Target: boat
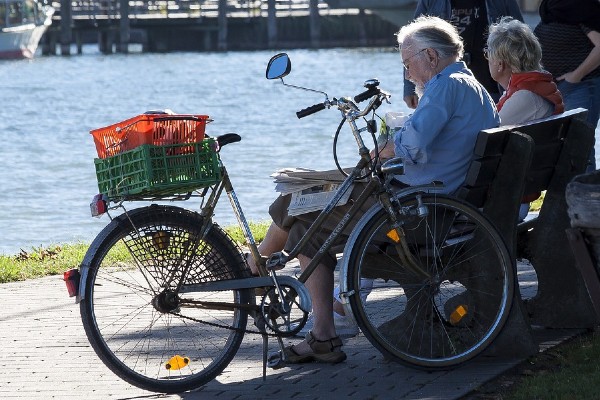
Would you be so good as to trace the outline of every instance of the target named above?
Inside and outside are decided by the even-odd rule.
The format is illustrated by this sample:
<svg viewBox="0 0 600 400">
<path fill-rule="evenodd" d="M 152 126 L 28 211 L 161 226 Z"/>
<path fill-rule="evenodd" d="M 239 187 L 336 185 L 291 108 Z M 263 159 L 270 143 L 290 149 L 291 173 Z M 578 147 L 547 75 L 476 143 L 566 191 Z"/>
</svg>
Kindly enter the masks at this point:
<svg viewBox="0 0 600 400">
<path fill-rule="evenodd" d="M 54 10 L 51 6 L 39 3 L 34 0 L 0 0 L 0 59 L 33 58 L 43 34 L 51 24 Z"/>
</svg>

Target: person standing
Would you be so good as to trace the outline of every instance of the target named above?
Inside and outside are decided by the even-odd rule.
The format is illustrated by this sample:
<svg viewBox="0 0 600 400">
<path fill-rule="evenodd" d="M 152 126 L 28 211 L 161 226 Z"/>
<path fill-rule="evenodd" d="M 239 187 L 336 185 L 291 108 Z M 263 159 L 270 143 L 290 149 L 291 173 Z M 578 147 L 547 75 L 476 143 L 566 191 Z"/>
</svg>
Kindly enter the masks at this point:
<svg viewBox="0 0 600 400">
<path fill-rule="evenodd" d="M 544 66 L 555 78 L 558 82 L 558 87 L 563 96 L 566 110 L 582 107 L 588 110 L 587 121 L 596 128 L 600 117 L 600 2 L 596 0 L 542 0 L 539 9 L 541 20 L 534 30 L 542 47 L 542 62 Z M 593 149 L 589 159 L 588 171 L 596 169 L 595 153 Z"/>
<path fill-rule="evenodd" d="M 415 11 L 414 18 L 424 15 L 436 16 L 446 20 L 456 27 L 463 41 L 465 50 L 463 60 L 477 79 L 486 89 L 496 102 L 499 98 L 501 93 L 500 89 L 489 73 L 488 64 L 483 55 L 483 50 L 485 46 L 487 29 L 490 23 L 496 22 L 501 16 L 510 16 L 520 21 L 524 21 L 519 7 L 515 0 L 419 0 Z M 404 85 L 404 100 L 409 108 L 416 108 L 418 100 L 414 85 L 405 76 Z"/>
</svg>

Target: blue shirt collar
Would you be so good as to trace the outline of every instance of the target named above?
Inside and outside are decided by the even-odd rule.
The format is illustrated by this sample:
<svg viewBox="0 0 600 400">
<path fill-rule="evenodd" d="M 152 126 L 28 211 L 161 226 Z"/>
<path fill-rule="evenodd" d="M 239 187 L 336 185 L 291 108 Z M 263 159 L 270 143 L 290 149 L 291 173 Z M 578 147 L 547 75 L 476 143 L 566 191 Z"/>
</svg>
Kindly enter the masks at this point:
<svg viewBox="0 0 600 400">
<path fill-rule="evenodd" d="M 439 79 L 444 76 L 449 76 L 454 73 L 464 73 L 470 75 L 468 76 L 473 76 L 472 72 L 467 68 L 466 64 L 462 61 L 458 61 L 451 64 L 446 67 L 441 71 L 429 80 L 425 85 L 425 89 Z"/>
</svg>

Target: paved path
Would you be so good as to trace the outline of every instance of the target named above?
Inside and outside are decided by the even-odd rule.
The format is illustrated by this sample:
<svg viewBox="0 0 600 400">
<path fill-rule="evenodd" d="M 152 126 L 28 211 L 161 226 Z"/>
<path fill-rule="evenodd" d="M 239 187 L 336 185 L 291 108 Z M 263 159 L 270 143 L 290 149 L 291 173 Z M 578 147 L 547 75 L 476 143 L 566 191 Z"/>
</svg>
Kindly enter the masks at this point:
<svg viewBox="0 0 600 400">
<path fill-rule="evenodd" d="M 0 285 L 0 399 L 71 399 L 75 395 L 84 400 L 107 399 L 268 399 L 341 399 L 351 396 L 355 399 L 459 399 L 481 384 L 516 364 L 518 360 L 503 362 L 481 358 L 457 369 L 440 372 L 424 372 L 386 361 L 368 342 L 363 335 L 348 340 L 345 347 L 348 357 L 346 362 L 335 366 L 308 364 L 267 371 L 266 381 L 262 381 L 262 339 L 256 335 L 247 335 L 240 351 L 228 369 L 214 381 L 196 391 L 175 395 L 158 395 L 138 389 L 122 381 L 101 363 L 89 345 L 81 325 L 78 306 L 68 297 L 62 277 L 55 276 L 34 280 Z M 520 278 L 522 287 L 530 292 L 535 289 L 535 276 L 525 273 Z M 565 333 L 554 333 L 544 340 L 547 347 L 564 337 Z M 276 344 L 271 341 L 272 351 Z"/>
</svg>

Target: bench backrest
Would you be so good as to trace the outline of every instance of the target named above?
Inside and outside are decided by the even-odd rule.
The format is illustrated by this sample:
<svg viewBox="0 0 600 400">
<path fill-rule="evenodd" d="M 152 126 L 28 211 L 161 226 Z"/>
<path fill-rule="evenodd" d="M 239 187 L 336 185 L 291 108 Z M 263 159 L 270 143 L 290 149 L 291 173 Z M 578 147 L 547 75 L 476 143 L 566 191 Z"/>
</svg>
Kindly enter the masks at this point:
<svg viewBox="0 0 600 400">
<path fill-rule="evenodd" d="M 543 119 L 533 121 L 522 125 L 508 126 L 481 131 L 478 136 L 474 151 L 474 159 L 467 174 L 465 182 L 457 192 L 457 196 L 468 201 L 478 207 L 483 207 L 488 198 L 489 190 L 497 175 L 500 162 L 505 152 L 510 136 L 516 132 L 527 135 L 532 138 L 534 144 L 530 164 L 527 169 L 523 194 L 527 196 L 547 190 L 558 164 L 559 157 L 567 137 L 571 135 L 572 130 L 574 136 L 581 135 L 581 129 L 571 129 L 571 124 L 574 119 L 584 119 L 587 111 L 583 109 L 576 109 Z M 519 168 L 514 168 L 516 174 Z M 575 123 L 579 128 L 580 124 Z"/>
<path fill-rule="evenodd" d="M 551 201 L 550 207 L 562 207 L 566 217 L 566 203 L 563 208 L 565 186 L 575 175 L 585 172 L 588 156 L 594 143 L 594 129 L 585 122 L 586 109 L 575 109 L 561 114 L 515 126 L 508 126 L 480 131 L 474 150 L 474 157 L 464 184 L 456 193 L 457 196 L 480 208 L 496 225 L 504 237 L 508 246 L 516 252 L 516 236 L 519 207 L 522 197 L 547 190 L 543 208 L 547 207 L 547 198 L 552 197 L 559 197 L 558 203 Z"/>
</svg>

